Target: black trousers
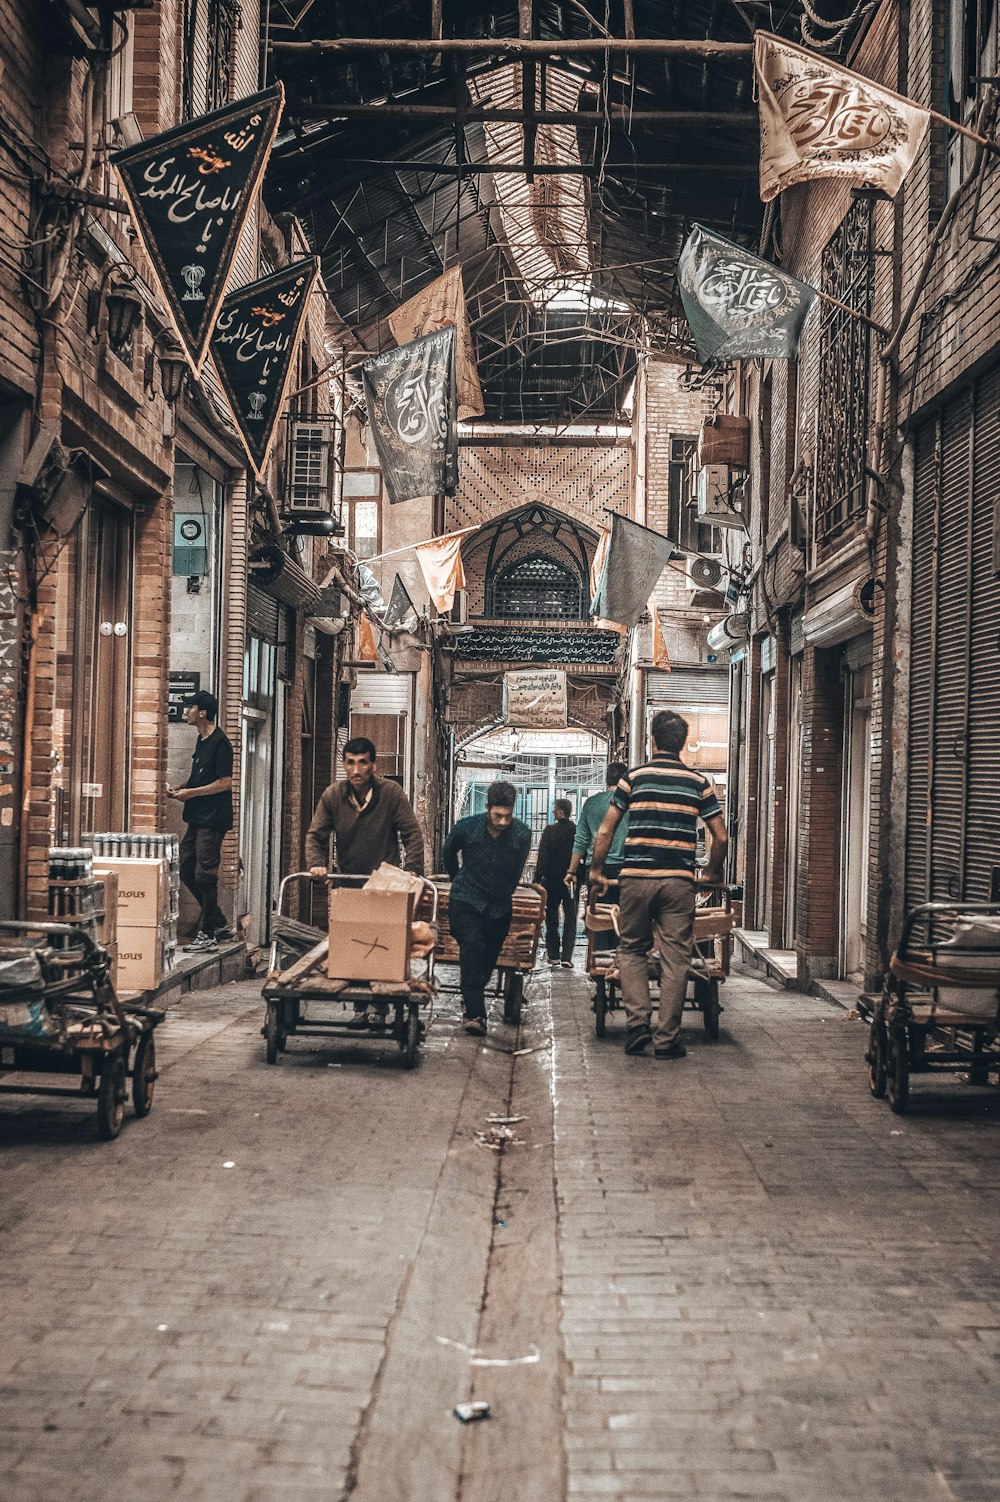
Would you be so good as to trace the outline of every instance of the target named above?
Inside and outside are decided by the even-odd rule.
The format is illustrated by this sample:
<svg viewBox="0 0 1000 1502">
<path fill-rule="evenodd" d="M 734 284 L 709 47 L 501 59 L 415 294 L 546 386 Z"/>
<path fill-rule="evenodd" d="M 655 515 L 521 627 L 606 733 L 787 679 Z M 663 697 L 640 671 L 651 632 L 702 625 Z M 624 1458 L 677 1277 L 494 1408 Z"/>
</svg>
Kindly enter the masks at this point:
<svg viewBox="0 0 1000 1502">
<path fill-rule="evenodd" d="M 227 927 L 227 920 L 218 903 L 218 879 L 222 843 L 225 837 L 226 831 L 188 825 L 180 845 L 180 878 L 200 905 L 199 931 L 213 935 L 219 930 Z"/>
<path fill-rule="evenodd" d="M 575 892 L 571 892 L 561 881 L 558 886 L 546 884 L 547 899 L 546 908 L 546 946 L 549 959 L 556 960 L 560 958 L 560 914 L 563 920 L 561 944 L 561 958 L 567 962 L 571 959 L 576 940 L 577 918 L 577 898 Z"/>
<path fill-rule="evenodd" d="M 486 1017 L 485 991 L 509 930 L 512 914 L 511 909 L 499 917 L 492 917 L 478 911 L 470 905 L 460 902 L 451 904 L 449 912 L 449 929 L 458 943 L 460 952 L 460 982 L 466 1019 Z"/>
</svg>

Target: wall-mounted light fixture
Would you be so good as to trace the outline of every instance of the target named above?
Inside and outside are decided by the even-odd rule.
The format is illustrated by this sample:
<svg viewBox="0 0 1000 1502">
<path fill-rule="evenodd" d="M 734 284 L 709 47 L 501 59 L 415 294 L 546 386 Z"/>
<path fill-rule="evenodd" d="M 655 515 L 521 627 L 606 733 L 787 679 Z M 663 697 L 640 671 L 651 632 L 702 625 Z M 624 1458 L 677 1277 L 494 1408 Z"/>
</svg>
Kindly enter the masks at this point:
<svg viewBox="0 0 1000 1502">
<path fill-rule="evenodd" d="M 89 291 L 87 303 L 87 320 L 89 333 L 95 338 L 99 335 L 102 305 L 106 308 L 108 343 L 117 354 L 127 346 L 142 313 L 142 301 L 131 285 L 136 277 L 136 268 L 126 261 L 118 262 L 112 261 L 105 270 L 97 287 Z M 114 274 L 121 279 L 115 286 L 108 286 Z"/>
<path fill-rule="evenodd" d="M 144 374 L 144 385 L 151 400 L 155 393 L 153 374 L 154 358 L 159 368 L 160 388 L 167 404 L 172 407 L 180 396 L 188 369 L 188 363 L 181 347 L 168 331 L 162 330 L 154 337 L 152 349 L 147 353 Z"/>
</svg>

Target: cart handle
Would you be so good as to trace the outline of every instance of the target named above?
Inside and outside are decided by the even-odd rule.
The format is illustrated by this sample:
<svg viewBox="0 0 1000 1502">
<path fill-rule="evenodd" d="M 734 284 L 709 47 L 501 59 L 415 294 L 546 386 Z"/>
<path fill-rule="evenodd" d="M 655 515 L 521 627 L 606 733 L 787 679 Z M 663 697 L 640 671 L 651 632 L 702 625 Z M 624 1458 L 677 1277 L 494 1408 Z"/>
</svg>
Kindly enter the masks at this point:
<svg viewBox="0 0 1000 1502">
<path fill-rule="evenodd" d="M 328 886 L 340 885 L 363 884 L 369 880 L 369 876 L 363 875 L 344 874 L 333 872 L 320 877 L 313 876 L 310 871 L 300 871 L 287 874 L 280 882 L 275 906 L 276 915 L 287 916 L 283 912 L 284 894 L 289 883 L 302 880 L 326 882 Z M 432 881 L 425 877 L 420 877 L 424 888 L 431 892 L 431 923 L 437 922 L 438 892 Z"/>
<path fill-rule="evenodd" d="M 85 949 L 85 957 L 89 959 L 101 950 L 101 946 L 80 927 L 56 922 L 25 920 L 0 920 L 0 931 L 17 932 L 28 932 L 62 936 L 72 939 L 77 946 Z"/>
<path fill-rule="evenodd" d="M 948 915 L 962 917 L 967 915 L 1000 916 L 1000 902 L 933 901 L 916 906 L 906 915 L 900 940 L 896 953 L 899 961 L 903 962 L 908 958 L 907 947 L 917 924 L 925 918 Z"/>
</svg>

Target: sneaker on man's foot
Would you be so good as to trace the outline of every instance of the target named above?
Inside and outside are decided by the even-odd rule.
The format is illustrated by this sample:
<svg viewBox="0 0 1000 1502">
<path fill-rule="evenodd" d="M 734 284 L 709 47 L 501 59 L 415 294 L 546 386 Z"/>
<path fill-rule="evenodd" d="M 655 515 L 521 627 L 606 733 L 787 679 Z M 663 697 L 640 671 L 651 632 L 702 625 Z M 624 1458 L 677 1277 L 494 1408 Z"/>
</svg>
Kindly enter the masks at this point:
<svg viewBox="0 0 1000 1502">
<path fill-rule="evenodd" d="M 365 1019 L 370 1030 L 380 1031 L 385 1028 L 387 1021 L 388 1007 L 387 1003 L 373 1003 L 368 1005 L 365 1015 Z"/>
<path fill-rule="evenodd" d="M 233 942 L 237 937 L 235 930 L 228 926 L 224 926 L 215 930 L 214 936 L 217 943 L 226 943 Z"/>
<path fill-rule="evenodd" d="M 658 1059 L 684 1058 L 687 1054 L 686 1046 L 678 1039 L 666 1046 L 658 1046 L 654 1048 L 654 1056 Z"/>
<path fill-rule="evenodd" d="M 463 1021 L 463 1029 L 468 1034 L 476 1036 L 484 1036 L 487 1032 L 487 1024 L 485 1018 L 477 1017 L 467 1018 Z"/>
<path fill-rule="evenodd" d="M 191 942 L 184 947 L 186 953 L 195 953 L 212 951 L 218 948 L 216 940 L 211 934 L 199 931 Z"/>
<path fill-rule="evenodd" d="M 573 961 L 564 958 L 561 962 L 561 967 L 565 969 L 572 970 L 573 968 Z"/>
<path fill-rule="evenodd" d="M 642 1054 L 646 1048 L 652 1041 L 652 1034 L 650 1028 L 644 1026 L 640 1026 L 635 1028 L 627 1030 L 624 1048 L 625 1053 L 632 1055 Z"/>
</svg>

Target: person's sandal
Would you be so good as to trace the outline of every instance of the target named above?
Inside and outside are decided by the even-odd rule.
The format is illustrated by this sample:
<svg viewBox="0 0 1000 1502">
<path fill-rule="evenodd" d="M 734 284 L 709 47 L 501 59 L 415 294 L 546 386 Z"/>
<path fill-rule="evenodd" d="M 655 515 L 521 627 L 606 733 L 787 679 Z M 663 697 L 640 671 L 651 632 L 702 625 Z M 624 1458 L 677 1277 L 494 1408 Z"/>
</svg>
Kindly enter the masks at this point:
<svg viewBox="0 0 1000 1502">
<path fill-rule="evenodd" d="M 648 1027 L 639 1027 L 627 1031 L 624 1049 L 625 1053 L 631 1055 L 642 1054 L 652 1041 L 652 1033 Z"/>
</svg>

